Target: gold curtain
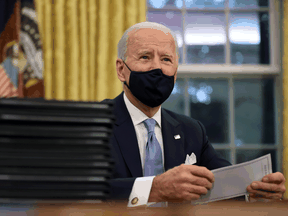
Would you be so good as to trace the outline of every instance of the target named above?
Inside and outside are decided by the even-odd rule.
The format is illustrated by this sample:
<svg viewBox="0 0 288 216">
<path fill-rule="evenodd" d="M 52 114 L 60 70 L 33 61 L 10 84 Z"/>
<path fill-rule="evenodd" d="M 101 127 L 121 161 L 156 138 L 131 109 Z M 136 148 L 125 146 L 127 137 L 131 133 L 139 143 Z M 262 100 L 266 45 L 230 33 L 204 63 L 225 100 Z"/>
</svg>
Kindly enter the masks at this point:
<svg viewBox="0 0 288 216">
<path fill-rule="evenodd" d="M 119 94 L 122 90 L 122 85 L 117 76 L 115 64 L 117 56 L 117 43 L 126 29 L 132 25 L 146 20 L 146 0 L 35 0 L 41 34 L 43 42 L 44 62 L 44 74 L 45 98 L 50 99 L 82 101 L 89 101 L 102 100 L 106 98 L 113 98 Z"/>
<path fill-rule="evenodd" d="M 283 43 L 283 94 L 283 107 L 284 105 L 283 114 L 283 162 L 282 160 L 283 166 L 283 173 L 286 179 L 286 188 L 288 191 L 288 1 L 283 1 Z M 288 192 L 286 191 L 284 198 L 288 199 Z"/>
</svg>

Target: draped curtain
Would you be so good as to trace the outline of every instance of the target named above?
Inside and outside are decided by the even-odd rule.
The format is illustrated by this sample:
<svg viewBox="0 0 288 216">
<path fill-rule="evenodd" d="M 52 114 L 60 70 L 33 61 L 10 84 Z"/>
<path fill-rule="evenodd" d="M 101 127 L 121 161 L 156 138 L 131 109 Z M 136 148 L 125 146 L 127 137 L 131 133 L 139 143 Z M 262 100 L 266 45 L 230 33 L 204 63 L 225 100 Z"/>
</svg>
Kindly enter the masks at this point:
<svg viewBox="0 0 288 216">
<path fill-rule="evenodd" d="M 283 158 L 282 162 L 283 166 L 283 173 L 286 179 L 286 187 L 288 191 L 288 1 L 283 1 L 283 37 L 282 35 L 283 41 L 283 61 L 282 59 L 283 65 L 283 107 L 284 105 L 283 112 Z M 284 196 L 287 200 L 288 198 L 288 193 L 287 190 Z"/>
<path fill-rule="evenodd" d="M 126 29 L 132 25 L 146 20 L 146 0 L 44 0 L 35 0 L 41 36 L 43 41 L 44 63 L 44 73 L 45 99 L 69 100 L 80 101 L 91 101 L 102 100 L 106 98 L 113 98 L 119 94 L 122 90 L 122 83 L 118 80 L 116 71 L 117 43 Z"/>
</svg>

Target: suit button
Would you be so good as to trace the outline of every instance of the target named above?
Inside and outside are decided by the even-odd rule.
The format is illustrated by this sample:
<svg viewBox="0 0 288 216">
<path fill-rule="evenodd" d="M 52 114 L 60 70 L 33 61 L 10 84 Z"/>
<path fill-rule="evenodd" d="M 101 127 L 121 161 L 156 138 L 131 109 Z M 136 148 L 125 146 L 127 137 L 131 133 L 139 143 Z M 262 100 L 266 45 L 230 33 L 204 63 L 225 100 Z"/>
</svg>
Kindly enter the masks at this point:
<svg viewBox="0 0 288 216">
<path fill-rule="evenodd" d="M 134 205 L 138 203 L 139 199 L 136 197 L 135 197 L 131 200 L 131 204 Z"/>
</svg>

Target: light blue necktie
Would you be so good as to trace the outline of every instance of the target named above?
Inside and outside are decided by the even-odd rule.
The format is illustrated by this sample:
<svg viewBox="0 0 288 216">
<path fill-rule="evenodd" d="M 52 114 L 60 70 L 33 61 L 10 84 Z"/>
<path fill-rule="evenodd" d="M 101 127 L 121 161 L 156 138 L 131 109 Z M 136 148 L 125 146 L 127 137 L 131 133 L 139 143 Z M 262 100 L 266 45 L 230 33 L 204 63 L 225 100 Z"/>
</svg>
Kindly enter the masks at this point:
<svg viewBox="0 0 288 216">
<path fill-rule="evenodd" d="M 155 132 L 154 132 L 156 121 L 153 119 L 147 119 L 143 122 L 148 132 L 148 138 L 146 148 L 146 153 L 144 169 L 144 176 L 152 176 L 156 175 L 161 174 L 164 172 L 163 168 L 162 151 L 159 143 L 156 138 Z"/>
</svg>

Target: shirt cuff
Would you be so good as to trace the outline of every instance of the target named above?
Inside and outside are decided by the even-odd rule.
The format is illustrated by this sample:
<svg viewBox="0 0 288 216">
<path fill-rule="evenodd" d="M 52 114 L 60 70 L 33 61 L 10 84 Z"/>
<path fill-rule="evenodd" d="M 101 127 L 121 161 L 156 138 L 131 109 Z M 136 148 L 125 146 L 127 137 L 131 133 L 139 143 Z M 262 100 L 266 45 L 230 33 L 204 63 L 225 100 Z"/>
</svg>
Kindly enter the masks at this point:
<svg viewBox="0 0 288 216">
<path fill-rule="evenodd" d="M 147 205 L 150 194 L 151 189 L 153 180 L 155 176 L 151 176 L 147 177 L 140 177 L 135 180 L 133 185 L 132 190 L 129 197 L 128 207 L 135 207 L 143 205 Z"/>
</svg>

